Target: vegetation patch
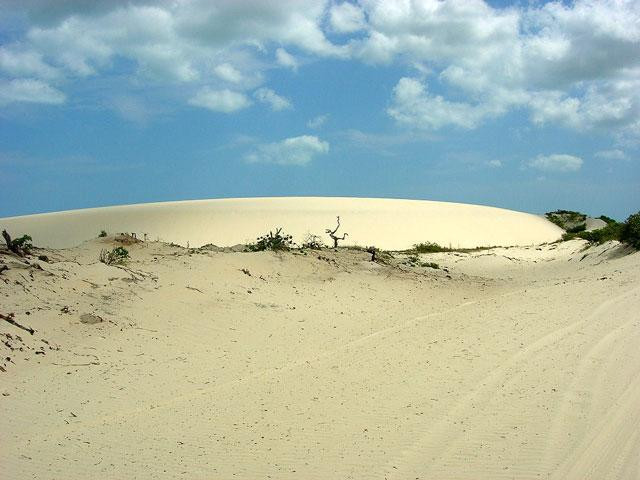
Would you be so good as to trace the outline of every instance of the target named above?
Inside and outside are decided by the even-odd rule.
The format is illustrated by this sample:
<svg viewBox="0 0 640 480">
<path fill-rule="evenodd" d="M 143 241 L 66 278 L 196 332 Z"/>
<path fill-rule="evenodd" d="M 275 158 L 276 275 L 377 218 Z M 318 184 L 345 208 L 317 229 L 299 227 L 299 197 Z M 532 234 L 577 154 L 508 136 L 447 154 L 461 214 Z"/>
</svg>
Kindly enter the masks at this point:
<svg viewBox="0 0 640 480">
<path fill-rule="evenodd" d="M 574 230 L 572 233 L 577 233 L 578 231 L 582 231 L 586 229 L 586 222 L 587 216 L 580 212 L 565 210 L 554 210 L 556 211 L 546 213 L 545 215 L 548 220 L 557 225 L 568 232 Z M 582 230 L 576 230 L 574 229 L 583 227 Z"/>
<path fill-rule="evenodd" d="M 99 261 L 108 265 L 119 265 L 125 263 L 125 261 L 129 259 L 129 253 L 124 247 L 116 247 L 110 251 L 103 249 L 99 256 Z"/>
<path fill-rule="evenodd" d="M 432 242 L 422 242 L 424 243 L 415 244 L 413 250 L 414 252 L 419 253 L 428 253 L 449 252 L 453 250 L 451 248 L 443 247 L 436 243 Z"/>
<path fill-rule="evenodd" d="M 614 220 L 609 217 L 604 216 L 598 217 L 607 223 L 606 227 L 590 231 L 570 229 L 561 238 L 566 241 L 578 238 L 586 240 L 594 244 L 600 244 L 613 240 L 625 243 L 637 249 L 640 249 L 640 212 L 629 216 L 625 222 L 621 223 Z"/>
<path fill-rule="evenodd" d="M 277 228 L 274 233 L 272 230 L 268 234 L 258 237 L 255 243 L 249 244 L 247 246 L 247 250 L 252 252 L 272 250 L 273 251 L 289 251 L 293 246 L 293 240 L 292 236 L 282 232 L 282 228 Z"/>
</svg>

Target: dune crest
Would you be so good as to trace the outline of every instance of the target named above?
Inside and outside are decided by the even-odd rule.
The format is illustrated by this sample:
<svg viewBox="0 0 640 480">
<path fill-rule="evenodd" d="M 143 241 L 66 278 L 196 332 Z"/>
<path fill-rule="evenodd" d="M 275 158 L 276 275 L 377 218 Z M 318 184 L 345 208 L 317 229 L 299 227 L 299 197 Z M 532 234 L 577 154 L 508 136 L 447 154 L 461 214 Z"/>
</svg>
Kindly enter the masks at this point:
<svg viewBox="0 0 640 480">
<path fill-rule="evenodd" d="M 299 242 L 309 233 L 323 236 L 325 241 L 329 240 L 324 231 L 335 226 L 336 216 L 341 216 L 343 226 L 341 232 L 349 233 L 344 245 L 374 246 L 385 249 L 406 249 L 417 243 L 428 241 L 447 246 L 466 248 L 494 245 L 528 245 L 556 241 L 563 231 L 545 219 L 531 214 L 485 206 L 432 201 L 367 198 L 315 197 L 275 197 L 270 198 L 243 198 L 154 203 L 75 210 L 0 219 L 0 225 L 16 234 L 29 233 L 33 238 L 35 244 L 54 248 L 71 247 L 96 236 L 103 229 L 110 233 L 133 232 L 142 238 L 146 233 L 148 240 L 158 240 L 196 247 L 211 243 L 220 246 L 227 246 L 254 241 L 256 237 L 276 227 L 282 227 Z"/>
</svg>

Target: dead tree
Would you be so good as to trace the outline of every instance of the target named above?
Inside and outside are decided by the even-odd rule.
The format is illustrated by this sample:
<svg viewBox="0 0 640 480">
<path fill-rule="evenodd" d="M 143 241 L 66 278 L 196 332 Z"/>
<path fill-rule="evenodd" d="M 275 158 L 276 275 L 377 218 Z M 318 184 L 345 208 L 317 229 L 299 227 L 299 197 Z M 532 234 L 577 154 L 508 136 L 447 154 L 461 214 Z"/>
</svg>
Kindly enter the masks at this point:
<svg viewBox="0 0 640 480">
<path fill-rule="evenodd" d="M 12 252 L 19 256 L 24 256 L 24 253 L 21 248 L 17 245 L 15 241 L 12 240 L 10 235 L 9 234 L 6 230 L 2 230 L 2 235 L 6 243 L 8 249 Z"/>
<path fill-rule="evenodd" d="M 326 232 L 334 242 L 334 248 L 338 248 L 338 241 L 343 240 L 348 236 L 348 233 L 344 233 L 341 238 L 336 235 L 337 230 L 340 228 L 340 218 L 341 217 L 337 216 L 337 224 L 336 228 L 332 230 L 330 229 L 326 229 Z"/>
</svg>

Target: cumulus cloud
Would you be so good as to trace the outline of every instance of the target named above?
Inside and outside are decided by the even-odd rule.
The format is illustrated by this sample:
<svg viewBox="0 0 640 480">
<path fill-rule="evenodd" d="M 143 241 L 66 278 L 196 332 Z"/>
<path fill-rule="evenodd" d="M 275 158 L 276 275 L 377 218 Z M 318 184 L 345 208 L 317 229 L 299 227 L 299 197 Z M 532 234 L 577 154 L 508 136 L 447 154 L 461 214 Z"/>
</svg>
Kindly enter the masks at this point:
<svg viewBox="0 0 640 480">
<path fill-rule="evenodd" d="M 363 10 L 358 6 L 347 2 L 344 3 L 333 5 L 330 10 L 329 15 L 330 24 L 335 31 L 341 33 L 352 33 L 365 29 L 365 18 Z"/>
<path fill-rule="evenodd" d="M 553 172 L 574 172 L 581 169 L 583 162 L 581 158 L 575 156 L 564 154 L 553 154 L 548 156 L 540 155 L 530 161 L 528 165 L 533 168 L 544 171 Z"/>
<path fill-rule="evenodd" d="M 217 76 L 226 81 L 232 83 L 241 83 L 244 79 L 243 74 L 232 65 L 228 63 L 223 63 L 214 67 L 214 71 Z"/>
<path fill-rule="evenodd" d="M 252 104 L 250 100 L 245 94 L 226 89 L 218 90 L 214 90 L 208 87 L 204 87 L 193 97 L 188 101 L 191 105 L 208 109 L 213 111 L 225 113 L 231 113 L 246 108 Z"/>
<path fill-rule="evenodd" d="M 503 165 L 501 161 L 497 159 L 493 159 L 489 161 L 488 160 L 487 164 L 489 167 L 496 168 L 501 168 Z"/>
<path fill-rule="evenodd" d="M 402 78 L 394 90 L 389 114 L 403 124 L 434 129 L 453 124 L 471 129 L 490 119 L 516 109 L 528 112 L 534 125 L 554 124 L 581 131 L 594 129 L 617 134 L 639 135 L 640 126 L 640 2 L 628 0 L 576 0 L 572 2 L 519 2 L 508 8 L 495 8 L 482 0 L 389 0 L 331 1 L 327 0 L 231 1 L 184 0 L 179 2 L 133 2 L 122 0 L 104 2 L 8 1 L 15 18 L 25 18 L 25 31 L 0 48 L 0 69 L 8 81 L 28 78 L 61 88 L 63 80 L 113 73 L 116 65 L 126 64 L 137 82 L 189 83 L 214 89 L 254 90 L 263 82 L 262 73 L 275 66 L 296 70 L 300 64 L 290 51 L 317 58 L 335 58 L 384 65 L 399 63 L 421 68 L 423 91 L 414 105 L 395 105 L 402 90 L 412 86 Z M 437 81 L 444 85 L 442 96 L 429 94 L 427 85 Z M 339 42 L 330 40 L 326 32 L 341 34 Z"/>
<path fill-rule="evenodd" d="M 64 94 L 46 83 L 39 80 L 29 79 L 15 79 L 8 81 L 0 81 L 0 105 L 5 105 L 16 102 L 39 103 L 56 105 L 64 103 L 66 98 Z"/>
<path fill-rule="evenodd" d="M 454 0 L 435 1 L 365 0 L 361 4 L 368 20 L 366 35 L 351 42 L 352 54 L 368 63 L 385 64 L 397 61 L 426 66 L 456 94 L 456 103 L 475 104 L 498 115 L 515 108 L 530 110 L 533 123 L 542 125 L 550 123 L 580 130 L 632 131 L 639 126 L 640 106 L 640 8 L 639 2 L 608 0 L 599 1 L 579 0 L 568 5 L 556 2 L 503 9 L 493 8 L 481 0 L 458 1 Z M 447 108 L 452 101 L 445 97 L 442 101 Z M 443 107 L 436 100 L 434 107 Z M 423 117 L 419 115 L 414 118 L 419 122 Z"/>
<path fill-rule="evenodd" d="M 625 160 L 628 158 L 624 151 L 616 149 L 609 150 L 599 151 L 595 153 L 595 157 L 607 160 Z"/>
<path fill-rule="evenodd" d="M 474 128 L 483 117 L 491 113 L 490 111 L 485 111 L 482 107 L 469 104 L 447 101 L 443 97 L 431 95 L 427 90 L 424 84 L 417 79 L 405 77 L 401 79 L 393 89 L 392 105 L 387 110 L 388 114 L 400 123 L 406 124 L 421 129 L 438 129 L 445 126 L 450 125 L 466 128 Z"/>
<path fill-rule="evenodd" d="M 276 60 L 278 64 L 285 67 L 290 68 L 295 71 L 298 67 L 298 63 L 294 56 L 289 53 L 283 48 L 277 48 L 276 51 Z"/>
<path fill-rule="evenodd" d="M 11 76 L 20 77 L 37 77 L 43 79 L 52 79 L 60 76 L 59 70 L 49 65 L 43 60 L 42 55 L 34 51 L 23 51 L 0 47 L 0 70 Z"/>
<path fill-rule="evenodd" d="M 260 88 L 254 92 L 254 96 L 258 101 L 262 103 L 267 104 L 275 111 L 279 111 L 293 108 L 290 100 L 286 98 L 279 95 L 272 90 L 267 88 Z"/>
<path fill-rule="evenodd" d="M 314 129 L 318 129 L 322 127 L 327 121 L 329 117 L 329 114 L 322 114 L 324 115 L 319 115 L 311 119 L 307 122 L 307 126 L 310 128 Z"/>
<path fill-rule="evenodd" d="M 4 72 L 8 80 L 27 77 L 42 81 L 53 78 L 72 80 L 78 77 L 109 75 L 126 65 L 128 75 L 134 76 L 138 82 L 193 83 L 219 90 L 230 83 L 242 90 L 254 88 L 262 81 L 261 73 L 271 67 L 264 59 L 273 45 L 282 45 L 276 51 L 275 63 L 286 68 L 297 69 L 297 61 L 283 47 L 287 46 L 318 57 L 348 57 L 347 45 L 336 45 L 327 39 L 322 29 L 326 5 L 315 0 L 284 0 L 276 2 L 248 2 L 189 0 L 181 2 L 128 2 L 116 0 L 112 2 L 27 2 L 12 2 L 8 7 L 16 18 L 24 18 L 26 27 L 21 38 L 0 48 L 0 71 Z"/>
<path fill-rule="evenodd" d="M 315 156 L 326 154 L 329 150 L 329 144 L 315 136 L 304 135 L 302 136 L 288 138 L 278 142 L 260 145 L 254 151 L 249 153 L 244 157 L 246 162 L 255 163 L 270 163 L 282 165 L 294 165 L 303 166 L 309 164 Z"/>
</svg>

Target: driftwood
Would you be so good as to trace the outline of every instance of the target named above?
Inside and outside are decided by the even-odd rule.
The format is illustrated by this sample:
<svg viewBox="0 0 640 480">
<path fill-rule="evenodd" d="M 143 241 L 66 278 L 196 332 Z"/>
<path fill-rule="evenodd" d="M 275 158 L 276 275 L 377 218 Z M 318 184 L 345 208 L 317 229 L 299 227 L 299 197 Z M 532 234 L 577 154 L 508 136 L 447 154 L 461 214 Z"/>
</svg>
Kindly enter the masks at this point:
<svg viewBox="0 0 640 480">
<path fill-rule="evenodd" d="M 7 231 L 3 229 L 2 234 L 2 235 L 6 243 L 8 249 L 15 254 L 20 256 L 24 256 L 22 250 L 12 241 L 11 237 Z"/>
<path fill-rule="evenodd" d="M 15 326 L 28 332 L 32 335 L 36 332 L 34 329 L 30 327 L 26 327 L 14 320 L 14 313 L 11 313 L 7 315 L 0 314 L 0 319 L 2 319 Z"/>
<path fill-rule="evenodd" d="M 332 230 L 330 229 L 326 229 L 326 232 L 334 242 L 334 248 L 338 248 L 338 241 L 343 240 L 348 236 L 348 233 L 344 233 L 341 238 L 336 235 L 337 230 L 340 228 L 340 218 L 341 217 L 337 216 L 337 224 L 336 228 Z"/>
</svg>

